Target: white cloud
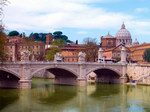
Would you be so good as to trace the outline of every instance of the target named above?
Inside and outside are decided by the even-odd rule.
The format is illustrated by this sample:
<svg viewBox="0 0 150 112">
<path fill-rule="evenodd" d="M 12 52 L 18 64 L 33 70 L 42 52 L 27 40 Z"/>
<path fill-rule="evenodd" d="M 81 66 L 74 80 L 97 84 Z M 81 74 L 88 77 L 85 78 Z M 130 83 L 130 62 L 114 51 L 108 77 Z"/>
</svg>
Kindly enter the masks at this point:
<svg viewBox="0 0 150 112">
<path fill-rule="evenodd" d="M 12 23 L 15 24 L 25 24 L 25 26 L 34 29 L 38 27 L 39 29 L 43 27 L 47 28 L 50 26 L 54 28 L 60 28 L 64 27 L 71 28 L 69 27 L 76 28 L 83 28 L 87 29 L 96 28 L 104 29 L 105 28 L 114 27 L 114 25 L 110 23 L 115 23 L 115 25 L 120 24 L 121 21 L 122 23 L 122 20 L 128 20 L 132 17 L 131 16 L 118 13 L 108 12 L 101 8 L 94 8 L 87 5 L 83 3 L 91 3 L 94 1 L 92 0 L 82 0 L 82 2 L 79 0 L 57 0 L 53 1 L 45 0 L 39 0 L 27 2 L 27 0 L 10 0 L 11 4 L 8 7 L 6 11 L 6 15 L 5 17 L 7 26 L 8 25 Z M 104 2 L 104 0 L 97 0 L 93 2 Z M 111 0 L 107 0 L 107 2 L 109 1 Z M 24 26 L 20 27 L 23 28 Z"/>
<path fill-rule="evenodd" d="M 108 11 L 103 8 L 99 7 L 93 7 L 89 4 L 93 3 L 112 2 L 112 0 L 8 0 L 12 3 L 5 7 L 5 15 L 4 22 L 8 28 L 13 30 L 14 29 L 24 31 L 22 30 L 27 30 L 32 32 L 41 31 L 50 32 L 54 30 L 54 29 L 67 28 L 77 28 L 86 30 L 87 29 L 97 29 L 101 30 L 102 29 L 111 31 L 111 29 L 116 29 L 116 32 L 120 27 L 121 23 L 124 21 L 128 29 L 136 32 L 137 33 L 141 32 L 145 33 L 145 31 L 147 32 L 150 27 L 150 20 L 144 21 L 136 19 L 133 15 L 118 12 L 114 12 Z M 139 12 L 144 12 L 150 10 L 146 8 L 137 8 L 136 11 Z M 77 33 L 83 34 L 86 32 L 79 32 Z M 115 2 L 120 1 L 122 0 L 115 0 Z"/>
<path fill-rule="evenodd" d="M 136 8 L 135 11 L 137 13 L 146 13 L 150 12 L 150 9 L 148 8 Z"/>
</svg>

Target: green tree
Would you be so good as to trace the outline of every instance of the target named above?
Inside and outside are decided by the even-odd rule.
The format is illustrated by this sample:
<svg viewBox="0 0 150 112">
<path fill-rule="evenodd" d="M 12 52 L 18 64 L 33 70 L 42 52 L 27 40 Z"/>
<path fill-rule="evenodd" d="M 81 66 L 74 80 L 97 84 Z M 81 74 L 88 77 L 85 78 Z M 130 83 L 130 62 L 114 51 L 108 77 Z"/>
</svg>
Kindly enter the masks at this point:
<svg viewBox="0 0 150 112">
<path fill-rule="evenodd" d="M 7 56 L 6 57 L 5 49 L 6 39 L 6 35 L 4 31 L 4 29 L 1 25 L 0 30 L 0 62 L 1 62 L 5 61 Z"/>
<path fill-rule="evenodd" d="M 19 36 L 20 35 L 18 31 L 13 31 L 9 32 L 8 36 Z"/>
<path fill-rule="evenodd" d="M 7 6 L 8 0 L 0 0 L 0 63 L 1 63 L 6 60 L 5 46 L 6 42 L 6 35 L 4 31 L 4 30 L 3 22 L 2 22 L 4 15 L 3 17 L 4 13 L 3 14 L 4 10 L 3 9 L 6 4 Z"/>
<path fill-rule="evenodd" d="M 54 56 L 56 53 L 61 51 L 61 49 L 65 44 L 64 40 L 60 39 L 57 39 L 52 42 L 52 47 L 50 47 L 50 48 L 47 52 L 45 58 L 47 59 L 45 60 L 50 60 L 50 61 L 54 60 Z"/>
<path fill-rule="evenodd" d="M 83 40 L 84 46 L 84 51 L 86 54 L 86 61 L 90 61 L 95 62 L 98 56 L 98 47 L 97 42 L 95 38 L 88 38 L 90 37 L 86 38 Z"/>
<path fill-rule="evenodd" d="M 60 31 L 55 31 L 53 34 L 54 39 L 60 39 L 64 40 L 65 43 L 69 42 L 67 43 L 72 43 L 74 42 L 70 41 L 66 35 L 62 35 L 64 34 Z"/>
<path fill-rule="evenodd" d="M 29 36 L 29 38 L 31 38 L 35 40 L 36 41 L 41 41 L 45 43 L 46 43 L 46 37 L 47 33 L 31 33 Z"/>
<path fill-rule="evenodd" d="M 53 47 L 50 49 L 49 50 L 46 54 L 46 58 L 45 56 L 46 60 L 52 61 L 53 59 L 54 61 L 54 55 L 58 52 L 60 52 L 60 49 L 56 47 Z"/>
<path fill-rule="evenodd" d="M 147 49 L 146 49 L 144 53 L 143 58 L 145 61 L 150 62 L 150 48 L 149 48 Z"/>
<path fill-rule="evenodd" d="M 65 45 L 65 41 L 62 39 L 57 39 L 52 42 L 52 46 L 56 46 L 60 48 L 64 46 Z"/>
<path fill-rule="evenodd" d="M 53 34 L 54 38 L 57 39 L 61 38 L 61 37 L 63 33 L 60 31 L 55 31 Z"/>
</svg>

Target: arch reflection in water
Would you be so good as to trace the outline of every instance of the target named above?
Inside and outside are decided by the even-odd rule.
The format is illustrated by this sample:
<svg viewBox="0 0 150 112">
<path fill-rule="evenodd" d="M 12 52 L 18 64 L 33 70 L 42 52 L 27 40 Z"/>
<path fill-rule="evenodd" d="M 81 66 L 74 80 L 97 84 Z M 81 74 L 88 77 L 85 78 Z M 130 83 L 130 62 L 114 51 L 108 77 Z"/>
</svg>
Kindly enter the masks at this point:
<svg viewBox="0 0 150 112">
<path fill-rule="evenodd" d="M 98 100 L 100 98 L 108 97 L 112 97 L 112 96 L 120 93 L 120 85 L 116 85 L 115 83 L 115 85 L 111 85 L 111 86 L 108 84 L 99 84 L 95 85 L 96 87 L 95 91 L 90 95 L 90 97 L 95 98 Z"/>
<path fill-rule="evenodd" d="M 138 84 L 135 88 L 134 86 L 119 85 L 113 84 L 115 85 L 105 84 L 97 84 L 94 89 L 90 88 L 90 92 L 88 92 L 89 88 L 78 88 L 75 86 L 67 86 L 55 85 L 51 84 L 50 80 L 49 79 L 45 80 L 38 79 L 34 80 L 33 79 L 34 86 L 35 84 L 34 88 L 25 90 L 21 90 L 17 93 L 19 93 L 19 99 L 15 100 L 14 102 L 10 103 L 12 105 L 2 105 L 1 112 L 50 112 L 102 112 L 137 112 L 138 108 L 141 112 L 148 112 L 150 109 L 150 103 L 149 105 L 150 100 L 149 95 L 150 97 L 150 87 L 148 86 L 138 86 Z M 7 90 L 8 93 L 11 93 L 12 90 Z"/>
<path fill-rule="evenodd" d="M 48 79 L 44 79 L 41 83 L 41 79 L 37 79 L 33 80 L 34 85 L 36 85 L 32 90 L 32 98 L 37 99 L 38 97 L 38 102 L 49 105 L 49 104 L 54 105 L 55 105 L 59 104 L 64 103 L 71 99 L 77 95 L 77 87 L 75 86 L 65 86 L 53 85 L 53 80 Z"/>
<path fill-rule="evenodd" d="M 55 87 L 53 91 L 54 92 L 49 93 L 46 95 L 42 97 L 42 95 L 39 99 L 40 103 L 48 104 L 57 106 L 58 105 L 63 104 L 68 101 L 75 97 L 77 94 L 76 88 L 71 86 L 67 86 L 63 87 L 62 86 L 60 87 L 56 85 L 55 86 Z"/>
<path fill-rule="evenodd" d="M 50 68 L 52 69 L 48 69 L 48 71 L 55 75 L 55 84 L 59 84 L 70 85 L 76 85 L 77 83 L 77 76 L 71 72 L 67 70 L 59 68 Z"/>
<path fill-rule="evenodd" d="M 116 83 L 120 83 L 120 75 L 116 72 L 114 70 L 103 68 L 99 69 L 98 69 L 94 71 L 96 73 L 97 77 L 97 78 L 96 82 L 103 83 L 112 83 L 112 84 Z"/>
<path fill-rule="evenodd" d="M 15 102 L 19 99 L 19 90 L 13 89 L 10 90 L 6 89 L 0 89 L 0 112 L 2 110 L 11 104 Z"/>
</svg>

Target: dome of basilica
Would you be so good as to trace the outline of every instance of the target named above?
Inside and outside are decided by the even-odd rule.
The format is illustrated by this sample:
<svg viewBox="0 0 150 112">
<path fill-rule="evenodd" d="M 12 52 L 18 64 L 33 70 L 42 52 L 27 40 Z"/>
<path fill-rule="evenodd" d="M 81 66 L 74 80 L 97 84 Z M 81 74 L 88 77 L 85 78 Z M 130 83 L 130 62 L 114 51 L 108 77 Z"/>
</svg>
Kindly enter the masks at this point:
<svg viewBox="0 0 150 112">
<path fill-rule="evenodd" d="M 131 39 L 131 35 L 129 31 L 125 28 L 125 24 L 123 23 L 120 30 L 118 31 L 116 35 L 116 39 Z"/>
<path fill-rule="evenodd" d="M 125 24 L 123 23 L 120 30 L 117 32 L 116 37 L 116 46 L 121 45 L 119 44 L 123 44 L 127 46 L 132 45 L 132 40 L 130 32 L 125 28 Z"/>
</svg>

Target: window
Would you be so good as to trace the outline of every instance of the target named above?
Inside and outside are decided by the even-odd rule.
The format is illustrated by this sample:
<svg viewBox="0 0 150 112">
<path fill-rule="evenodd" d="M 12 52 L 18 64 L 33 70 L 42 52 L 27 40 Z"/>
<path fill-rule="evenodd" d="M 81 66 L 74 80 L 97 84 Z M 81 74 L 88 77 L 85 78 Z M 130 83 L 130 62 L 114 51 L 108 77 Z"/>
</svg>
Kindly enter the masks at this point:
<svg viewBox="0 0 150 112">
<path fill-rule="evenodd" d="M 108 43 L 108 46 L 111 45 L 111 41 L 108 41 L 107 45 Z"/>
<path fill-rule="evenodd" d="M 113 57 L 115 57 L 115 53 L 113 53 Z"/>
</svg>

